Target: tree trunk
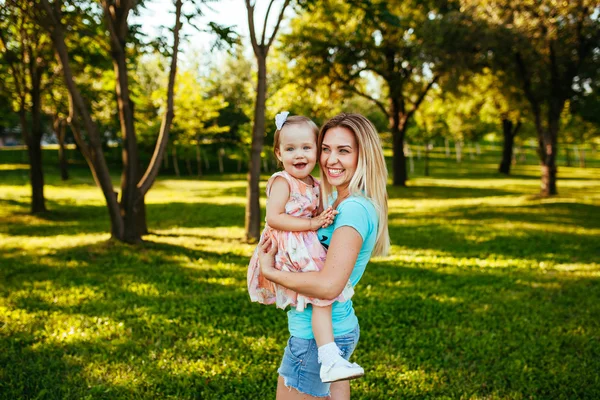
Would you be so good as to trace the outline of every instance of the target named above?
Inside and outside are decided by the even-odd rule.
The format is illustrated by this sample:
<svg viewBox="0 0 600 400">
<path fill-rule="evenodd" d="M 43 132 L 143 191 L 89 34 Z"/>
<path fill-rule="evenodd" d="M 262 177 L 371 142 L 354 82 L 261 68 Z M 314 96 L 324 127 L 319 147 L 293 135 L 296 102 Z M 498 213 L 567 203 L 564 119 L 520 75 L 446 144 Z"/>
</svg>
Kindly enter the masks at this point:
<svg viewBox="0 0 600 400">
<path fill-rule="evenodd" d="M 135 215 L 137 219 L 135 224 L 137 232 L 138 237 L 149 234 L 149 231 L 147 225 L 146 213 L 145 196 L 141 196 L 141 197 L 137 206 L 137 211 L 136 215 Z"/>
<path fill-rule="evenodd" d="M 584 148 L 580 148 L 579 150 L 579 154 L 580 166 L 582 168 L 586 168 L 585 155 L 585 150 Z"/>
<path fill-rule="evenodd" d="M 565 144 L 565 156 L 566 166 L 570 167 L 571 165 L 571 159 L 569 150 L 569 146 Z"/>
<path fill-rule="evenodd" d="M 223 148 L 219 148 L 218 153 L 218 160 L 219 170 L 220 174 L 224 174 L 224 150 Z"/>
<path fill-rule="evenodd" d="M 142 240 L 140 232 L 147 232 L 144 197 L 154 182 L 158 173 L 162 157 L 167 145 L 171 122 L 174 116 L 173 105 L 173 93 L 176 73 L 181 10 L 182 0 L 176 0 L 176 18 L 173 30 L 173 53 L 170 66 L 167 93 L 167 109 L 163 118 L 158 138 L 151 161 L 146 171 L 142 174 L 134 122 L 134 105 L 130 97 L 126 52 L 128 39 L 130 34 L 127 19 L 134 6 L 134 1 L 123 0 L 115 3 L 104 1 L 102 4 L 110 38 L 111 52 L 116 80 L 116 92 L 123 143 L 122 152 L 123 170 L 121 180 L 121 194 L 120 209 L 124 225 L 124 231 L 122 240 L 128 243 L 137 243 Z"/>
<path fill-rule="evenodd" d="M 197 174 L 198 178 L 202 177 L 201 152 L 201 150 L 199 142 L 197 140 L 196 147 L 196 154 L 197 170 Z"/>
<path fill-rule="evenodd" d="M 557 139 L 559 127 L 560 112 L 563 108 L 565 102 L 555 100 L 550 102 L 548 114 L 548 125 L 547 130 L 543 131 L 541 136 L 542 140 L 541 147 L 542 152 L 541 163 L 541 196 L 550 196 L 558 194 L 556 181 L 557 173 L 556 159 L 557 145 Z"/>
<path fill-rule="evenodd" d="M 179 168 L 178 163 L 177 153 L 175 144 L 173 144 L 172 147 L 172 159 L 176 176 L 179 177 L 180 177 L 180 172 Z"/>
<path fill-rule="evenodd" d="M 30 63 L 31 84 L 32 118 L 32 130 L 29 136 L 28 150 L 30 166 L 30 175 L 32 191 L 32 196 L 31 213 L 37 213 L 46 211 L 44 192 L 44 178 L 42 166 L 42 156 L 41 141 L 42 137 L 41 90 L 41 70 L 32 60 Z"/>
<path fill-rule="evenodd" d="M 147 224 L 146 215 L 145 195 L 141 191 L 138 186 L 138 194 L 136 210 L 135 220 L 136 231 L 141 241 L 141 236 L 148 234 L 149 232 Z M 139 173 L 137 181 L 139 182 L 142 177 L 141 172 L 142 170 L 141 165 L 138 165 L 138 169 L 137 169 Z"/>
<path fill-rule="evenodd" d="M 456 162 L 459 163 L 462 161 L 462 142 L 456 141 L 455 142 L 455 148 Z"/>
<path fill-rule="evenodd" d="M 188 153 L 186 150 L 186 155 L 185 160 L 186 168 L 189 176 L 192 176 L 193 174 L 191 162 L 191 159 L 187 153 Z"/>
<path fill-rule="evenodd" d="M 32 192 L 31 213 L 37 213 L 46 211 L 44 193 L 44 179 L 42 165 L 42 151 L 40 142 L 33 139 L 27 147 L 30 167 L 30 179 Z"/>
<path fill-rule="evenodd" d="M 77 143 L 89 166 L 97 185 L 101 188 L 105 198 L 111 222 L 111 235 L 115 238 L 122 237 L 124 227 L 114 189 L 104 154 L 97 126 L 92 119 L 84 99 L 75 82 L 70 65 L 69 56 L 65 40 L 65 30 L 61 22 L 60 11 L 53 7 L 48 0 L 41 0 L 41 5 L 46 14 L 42 20 L 38 21 L 47 28 L 50 33 L 55 50 L 55 55 L 62 68 L 64 78 L 69 94 L 69 106 L 70 110 L 69 119 Z M 82 118 L 86 132 L 89 138 L 89 146 L 84 140 L 78 128 L 78 115 Z"/>
<path fill-rule="evenodd" d="M 393 186 L 406 186 L 407 176 L 407 162 L 404 150 L 404 144 L 405 132 L 407 124 L 407 117 L 403 110 L 403 102 L 393 96 L 390 99 L 391 110 L 390 117 L 390 128 L 392 135 L 393 159 L 392 163 L 393 173 Z"/>
<path fill-rule="evenodd" d="M 430 148 L 430 144 L 426 144 L 425 148 L 424 167 L 424 174 L 425 176 L 429 176 L 430 174 L 429 170 Z"/>
<path fill-rule="evenodd" d="M 269 3 L 264 22 L 261 40 L 258 43 L 254 22 L 254 8 L 257 3 L 251 4 L 250 0 L 245 0 L 246 5 L 251 42 L 258 66 L 258 76 L 251 149 L 249 165 L 247 193 L 247 202 L 245 212 L 245 223 L 246 241 L 251 242 L 258 242 L 260 235 L 260 207 L 259 198 L 260 164 L 265 132 L 265 109 L 267 84 L 266 79 L 267 73 L 266 60 L 269 49 L 275 38 L 286 9 L 292 0 L 285 0 L 278 17 L 276 25 L 270 38 L 266 40 L 266 32 L 269 13 L 273 0 Z"/>
<path fill-rule="evenodd" d="M 53 123 L 54 130 L 58 140 L 59 148 L 58 150 L 59 166 L 62 180 L 65 181 L 69 179 L 68 169 L 68 165 L 65 146 L 66 128 L 66 120 L 62 119 L 55 115 Z"/>
<path fill-rule="evenodd" d="M 249 171 L 247 175 L 248 184 L 247 193 L 247 202 L 245 212 L 245 224 L 246 240 L 249 242 L 258 242 L 260 235 L 260 218 L 259 187 L 261 164 L 261 153 L 263 148 L 265 125 L 266 82 L 266 54 L 256 54 L 258 65 L 258 78 L 253 130 L 251 150 L 249 165 Z"/>
<path fill-rule="evenodd" d="M 499 172 L 508 175 L 510 174 L 510 169 L 513 155 L 514 139 L 522 123 L 518 122 L 513 131 L 514 125 L 512 121 L 506 118 L 502 118 L 503 136 L 503 150 L 502 159 L 499 168 Z"/>
<path fill-rule="evenodd" d="M 124 222 L 124 232 L 123 241 L 130 243 L 137 243 L 141 241 L 141 237 L 138 232 L 137 225 L 141 217 L 137 215 L 141 210 L 141 193 L 137 186 L 141 174 L 136 136 L 134 124 L 134 114 L 133 105 L 129 93 L 128 76 L 126 62 L 126 56 L 124 52 L 125 39 L 121 38 L 120 46 L 115 46 L 112 40 L 112 53 L 114 70 L 117 81 L 116 90 L 121 132 L 123 141 L 122 154 L 122 161 L 123 169 L 121 179 L 121 190 L 120 207 Z"/>
<path fill-rule="evenodd" d="M 406 186 L 407 176 L 407 162 L 403 147 L 403 137 L 404 133 L 397 127 L 392 127 L 393 143 L 393 186 Z"/>
<path fill-rule="evenodd" d="M 204 158 L 204 163 L 205 171 L 208 171 L 210 168 L 210 162 L 206 152 L 205 151 Z"/>
</svg>

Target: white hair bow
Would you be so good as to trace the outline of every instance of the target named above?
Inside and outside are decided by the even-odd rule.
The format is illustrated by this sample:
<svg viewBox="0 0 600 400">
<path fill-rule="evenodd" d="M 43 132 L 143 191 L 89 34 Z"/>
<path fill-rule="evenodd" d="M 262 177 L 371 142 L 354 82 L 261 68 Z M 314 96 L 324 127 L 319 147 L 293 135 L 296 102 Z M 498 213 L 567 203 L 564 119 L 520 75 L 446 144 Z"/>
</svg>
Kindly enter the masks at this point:
<svg viewBox="0 0 600 400">
<path fill-rule="evenodd" d="M 275 118 L 275 121 L 277 130 L 281 130 L 283 126 L 283 125 L 286 121 L 287 117 L 289 114 L 289 112 L 288 111 L 284 111 L 279 113 L 278 113 Z"/>
</svg>

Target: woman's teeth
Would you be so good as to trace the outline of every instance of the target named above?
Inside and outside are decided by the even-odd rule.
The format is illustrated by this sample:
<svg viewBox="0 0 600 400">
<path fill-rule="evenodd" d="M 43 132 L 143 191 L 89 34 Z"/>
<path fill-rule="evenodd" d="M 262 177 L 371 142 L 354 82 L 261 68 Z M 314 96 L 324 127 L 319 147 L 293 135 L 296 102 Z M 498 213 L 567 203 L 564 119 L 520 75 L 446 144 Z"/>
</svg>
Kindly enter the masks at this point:
<svg viewBox="0 0 600 400">
<path fill-rule="evenodd" d="M 329 169 L 329 173 L 332 175 L 339 175 L 344 171 L 341 169 Z"/>
</svg>

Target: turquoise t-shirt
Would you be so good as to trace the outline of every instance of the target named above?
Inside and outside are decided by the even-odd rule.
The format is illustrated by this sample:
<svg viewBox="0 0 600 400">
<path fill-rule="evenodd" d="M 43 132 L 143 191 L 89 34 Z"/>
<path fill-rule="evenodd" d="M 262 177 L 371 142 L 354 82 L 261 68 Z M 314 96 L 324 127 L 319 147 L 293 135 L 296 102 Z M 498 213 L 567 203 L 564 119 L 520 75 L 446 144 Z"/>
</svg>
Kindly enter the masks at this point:
<svg viewBox="0 0 600 400">
<path fill-rule="evenodd" d="M 323 246 L 328 247 L 334 231 L 339 228 L 345 226 L 353 227 L 362 237 L 363 243 L 354 267 L 349 279 L 353 287 L 357 285 L 363 274 L 369 261 L 376 241 L 378 228 L 378 217 L 375 207 L 369 199 L 361 196 L 351 196 L 340 203 L 337 208 L 339 212 L 331 226 L 317 231 L 318 236 Z M 334 336 L 340 336 L 352 332 L 358 323 L 351 300 L 343 302 L 334 302 L 332 306 L 332 319 Z M 311 320 L 312 316 L 312 305 L 309 305 L 303 312 L 299 312 L 294 309 L 288 310 L 288 327 L 291 335 L 299 338 L 314 339 Z"/>
</svg>

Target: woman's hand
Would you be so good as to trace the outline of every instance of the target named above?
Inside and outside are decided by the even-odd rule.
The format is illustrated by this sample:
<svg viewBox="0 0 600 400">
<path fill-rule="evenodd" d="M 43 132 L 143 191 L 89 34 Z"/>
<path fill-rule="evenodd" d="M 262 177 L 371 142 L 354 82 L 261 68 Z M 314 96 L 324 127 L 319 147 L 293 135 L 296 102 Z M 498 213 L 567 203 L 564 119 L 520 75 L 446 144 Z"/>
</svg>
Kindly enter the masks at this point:
<svg viewBox="0 0 600 400">
<path fill-rule="evenodd" d="M 275 255 L 278 249 L 276 240 L 272 238 L 268 235 L 265 235 L 259 244 L 258 253 L 259 260 L 260 272 L 266 279 L 271 280 L 270 278 L 276 270 L 274 266 L 275 266 Z"/>
</svg>

